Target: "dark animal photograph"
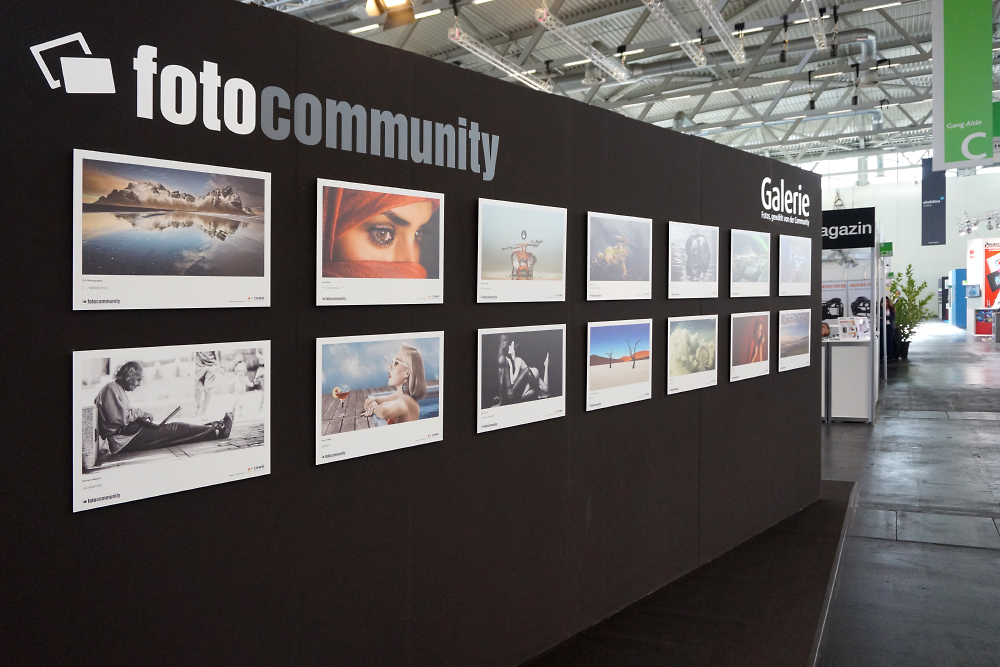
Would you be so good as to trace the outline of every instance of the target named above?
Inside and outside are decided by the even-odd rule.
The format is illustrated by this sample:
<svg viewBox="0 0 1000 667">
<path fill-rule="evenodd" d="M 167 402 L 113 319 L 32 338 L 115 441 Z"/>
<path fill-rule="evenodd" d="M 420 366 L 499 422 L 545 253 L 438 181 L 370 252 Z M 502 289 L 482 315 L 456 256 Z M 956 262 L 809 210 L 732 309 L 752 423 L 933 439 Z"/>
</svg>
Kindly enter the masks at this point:
<svg viewBox="0 0 1000 667">
<path fill-rule="evenodd" d="M 669 223 L 670 243 L 670 279 L 671 283 L 688 282 L 713 283 L 717 281 L 718 267 L 719 232 L 717 227 L 706 226 L 672 221 Z"/>
</svg>

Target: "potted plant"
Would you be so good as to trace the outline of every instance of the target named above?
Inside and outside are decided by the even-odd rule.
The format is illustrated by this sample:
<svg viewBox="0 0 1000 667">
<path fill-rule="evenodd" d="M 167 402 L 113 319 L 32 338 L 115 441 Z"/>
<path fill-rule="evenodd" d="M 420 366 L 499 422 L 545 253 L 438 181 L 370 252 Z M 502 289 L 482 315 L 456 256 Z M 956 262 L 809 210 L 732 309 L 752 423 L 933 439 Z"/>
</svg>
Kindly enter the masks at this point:
<svg viewBox="0 0 1000 667">
<path fill-rule="evenodd" d="M 896 309 L 895 326 L 899 334 L 900 346 L 900 358 L 906 361 L 910 343 L 915 332 L 920 323 L 932 316 L 932 312 L 925 307 L 932 298 L 931 293 L 921 298 L 921 292 L 927 288 L 926 280 L 917 287 L 913 274 L 913 268 L 911 264 L 906 267 L 905 272 L 897 274 L 892 281 L 890 291 L 895 297 L 894 305 Z"/>
</svg>

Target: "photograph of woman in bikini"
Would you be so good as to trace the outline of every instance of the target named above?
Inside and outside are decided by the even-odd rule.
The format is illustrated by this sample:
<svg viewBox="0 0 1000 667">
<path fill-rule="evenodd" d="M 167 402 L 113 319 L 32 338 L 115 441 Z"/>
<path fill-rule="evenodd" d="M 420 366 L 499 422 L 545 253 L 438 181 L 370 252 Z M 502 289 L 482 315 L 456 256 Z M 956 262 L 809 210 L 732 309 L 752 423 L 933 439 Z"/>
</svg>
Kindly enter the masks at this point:
<svg viewBox="0 0 1000 667">
<path fill-rule="evenodd" d="M 317 339 L 317 464 L 330 462 L 441 440 L 443 332 L 426 332 L 325 338 Z"/>
</svg>

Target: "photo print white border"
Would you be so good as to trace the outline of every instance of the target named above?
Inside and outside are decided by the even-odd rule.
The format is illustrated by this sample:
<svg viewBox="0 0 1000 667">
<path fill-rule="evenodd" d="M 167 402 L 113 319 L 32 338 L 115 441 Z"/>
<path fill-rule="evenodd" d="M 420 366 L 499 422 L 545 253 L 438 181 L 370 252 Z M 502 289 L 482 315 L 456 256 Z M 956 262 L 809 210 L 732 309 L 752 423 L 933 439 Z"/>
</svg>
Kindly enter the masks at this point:
<svg viewBox="0 0 1000 667">
<path fill-rule="evenodd" d="M 587 276 L 588 282 L 587 301 L 614 300 L 629 300 L 652 299 L 652 265 L 653 261 L 652 242 L 653 219 L 588 211 L 587 216 Z M 591 265 L 590 250 L 594 217 L 610 220 L 616 220 L 624 222 L 646 224 L 648 228 L 647 241 L 649 251 L 647 272 L 648 280 L 644 281 L 596 281 L 591 279 Z"/>
<path fill-rule="evenodd" d="M 316 279 L 316 306 L 435 304 L 443 303 L 444 271 L 445 203 L 445 194 L 319 178 L 316 187 Z M 361 191 L 436 199 L 439 203 L 438 214 L 439 235 L 438 242 L 438 278 L 415 279 L 323 277 L 323 195 L 325 187 L 351 189 Z"/>
<path fill-rule="evenodd" d="M 719 227 L 679 221 L 669 221 L 668 228 L 668 255 L 667 259 L 668 289 L 668 299 L 693 298 L 717 298 L 719 294 L 719 256 L 720 252 L 719 235 Z M 711 282 L 701 282 L 675 281 L 672 276 L 670 261 L 670 245 L 673 241 L 677 225 L 700 228 L 703 234 L 709 234 L 714 235 L 716 251 L 715 256 L 715 280 Z"/>
<path fill-rule="evenodd" d="M 745 297 L 765 297 L 770 296 L 770 292 L 772 245 L 770 232 L 761 232 L 739 229 L 732 229 L 730 252 L 730 297 L 736 298 Z M 738 235 L 752 236 L 765 239 L 768 247 L 768 268 L 766 281 L 753 283 L 747 282 L 737 282 L 732 279 L 736 275 L 735 266 L 736 255 L 734 251 L 735 245 L 735 240 Z"/>
<path fill-rule="evenodd" d="M 809 319 L 807 327 L 807 342 L 810 351 L 812 331 L 811 315 L 812 311 L 809 309 L 796 309 L 794 310 L 781 310 L 778 314 L 778 339 L 777 343 L 778 357 L 778 371 L 781 372 L 793 370 L 810 366 L 810 353 L 808 350 L 805 354 L 786 357 L 782 357 L 781 352 L 781 316 L 787 314 L 792 314 L 805 313 Z"/>
<path fill-rule="evenodd" d="M 565 416 L 566 372 L 566 324 L 561 324 L 515 327 L 504 327 L 478 330 L 477 383 L 477 434 Z M 511 405 L 482 409 L 482 398 L 483 336 L 493 334 L 515 334 L 519 332 L 548 331 L 561 330 L 562 344 L 562 390 L 560 396 Z"/>
<path fill-rule="evenodd" d="M 770 366 L 771 334 L 770 311 L 760 311 L 758 312 L 734 313 L 731 317 L 730 346 L 730 382 L 738 381 L 768 375 Z M 738 318 L 766 316 L 766 330 L 768 339 L 767 352 L 768 357 L 765 361 L 739 365 L 735 365 L 735 323 Z"/>
<path fill-rule="evenodd" d="M 83 407 L 79 403 L 82 381 L 79 364 L 90 360 L 111 357 L 140 357 L 149 352 L 178 354 L 207 349 L 225 352 L 235 349 L 262 348 L 267 362 L 271 360 L 270 341 L 260 341 L 195 344 L 187 345 L 73 351 L 73 389 L 72 394 L 73 446 L 73 511 L 77 512 L 145 499 L 270 474 L 271 456 L 270 423 L 270 378 L 265 378 L 263 389 L 264 445 L 190 457 L 177 457 L 140 464 L 110 467 L 88 473 L 83 473 Z"/>
<path fill-rule="evenodd" d="M 652 335 L 652 319 L 627 320 L 596 322 L 588 322 L 587 349 L 587 381 L 586 410 L 589 411 L 611 407 L 639 401 L 651 399 L 653 353 L 651 340 L 647 339 L 646 346 L 649 351 L 649 377 L 646 382 L 626 385 L 591 391 L 591 373 L 594 367 L 590 362 L 591 352 L 591 335 L 594 328 L 642 324 L 648 325 L 651 339 Z"/>
<path fill-rule="evenodd" d="M 780 235 L 779 240 L 780 244 L 779 255 L 779 279 L 778 296 L 807 296 L 811 295 L 811 285 L 810 281 L 802 282 L 783 282 L 781 278 L 783 266 L 781 266 L 785 261 L 785 248 L 786 244 L 797 243 L 801 242 L 808 245 L 809 249 L 807 255 L 808 261 L 806 274 L 811 277 L 812 243 L 812 239 L 808 237 L 785 235 Z"/>
<path fill-rule="evenodd" d="M 719 350 L 718 339 L 718 315 L 704 315 L 702 316 L 672 317 L 667 320 L 668 359 L 667 370 L 667 395 L 714 386 L 718 383 Z M 715 338 L 715 360 L 714 369 L 692 374 L 673 377 L 672 372 L 672 350 L 671 323 L 696 320 L 710 320 L 714 322 Z"/>
<path fill-rule="evenodd" d="M 477 290 L 477 303 L 565 301 L 567 236 L 567 212 L 566 208 L 480 198 L 478 202 Z M 561 238 L 562 248 L 561 273 L 562 279 L 558 281 L 540 280 L 483 279 L 482 274 L 483 246 L 483 208 L 484 204 L 501 208 L 508 208 L 513 211 L 522 210 L 541 210 L 561 214 L 562 228 Z"/>
<path fill-rule="evenodd" d="M 73 151 L 73 310 L 103 310 L 260 307 L 270 307 L 271 264 L 271 174 L 266 172 L 78 149 Z M 85 159 L 159 168 L 183 170 L 264 180 L 264 276 L 167 276 L 145 275 L 83 275 L 83 163 Z"/>
<path fill-rule="evenodd" d="M 321 465 L 439 441 L 443 440 L 444 399 L 444 331 L 405 333 L 318 338 L 316 342 L 316 422 L 315 465 Z M 368 428 L 332 435 L 322 435 L 323 391 L 323 361 L 322 356 L 324 345 L 369 342 L 401 341 L 438 338 L 439 347 L 438 416 L 430 418 L 378 428 Z"/>
</svg>

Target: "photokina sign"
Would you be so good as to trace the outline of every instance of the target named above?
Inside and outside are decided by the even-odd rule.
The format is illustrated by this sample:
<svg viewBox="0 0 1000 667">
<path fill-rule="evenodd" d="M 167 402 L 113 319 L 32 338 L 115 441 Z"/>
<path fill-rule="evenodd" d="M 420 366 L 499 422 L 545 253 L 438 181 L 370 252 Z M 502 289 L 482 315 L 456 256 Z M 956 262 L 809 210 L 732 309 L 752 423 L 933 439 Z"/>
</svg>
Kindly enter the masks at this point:
<svg viewBox="0 0 1000 667">
<path fill-rule="evenodd" d="M 479 123 L 459 117 L 456 124 L 439 123 L 391 112 L 302 93 L 292 98 L 286 90 L 277 86 L 267 86 L 260 91 L 249 81 L 235 77 L 222 81 L 217 62 L 203 61 L 199 74 L 182 65 L 172 64 L 159 67 L 156 46 L 140 45 L 132 64 L 136 75 L 136 117 L 153 120 L 157 114 L 174 125 L 191 125 L 200 117 L 204 129 L 247 135 L 258 129 L 268 138 L 281 142 L 293 135 L 302 144 L 311 146 L 323 143 L 325 147 L 473 172 L 489 182 L 495 177 L 500 137 L 480 131 Z M 60 59 L 66 91 L 72 93 L 115 93 L 110 60 L 98 58 L 64 58 Z M 50 87 L 57 88 L 61 85 L 52 75 L 41 55 L 46 50 L 77 41 L 89 57 L 92 53 L 82 34 L 75 34 L 30 47 Z M 153 100 L 159 92 L 159 105 Z"/>
</svg>

